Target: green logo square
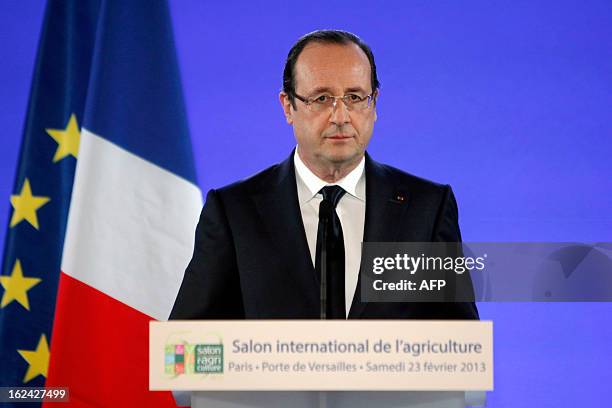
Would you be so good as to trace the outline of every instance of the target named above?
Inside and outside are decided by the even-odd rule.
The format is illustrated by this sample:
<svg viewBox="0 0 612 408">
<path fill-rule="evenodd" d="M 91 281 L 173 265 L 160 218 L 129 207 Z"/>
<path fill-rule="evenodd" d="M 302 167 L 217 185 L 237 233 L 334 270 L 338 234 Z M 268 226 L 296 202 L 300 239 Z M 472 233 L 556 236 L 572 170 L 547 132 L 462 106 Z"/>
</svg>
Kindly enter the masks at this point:
<svg viewBox="0 0 612 408">
<path fill-rule="evenodd" d="M 199 344 L 195 346 L 195 373 L 223 373 L 223 344 Z"/>
</svg>

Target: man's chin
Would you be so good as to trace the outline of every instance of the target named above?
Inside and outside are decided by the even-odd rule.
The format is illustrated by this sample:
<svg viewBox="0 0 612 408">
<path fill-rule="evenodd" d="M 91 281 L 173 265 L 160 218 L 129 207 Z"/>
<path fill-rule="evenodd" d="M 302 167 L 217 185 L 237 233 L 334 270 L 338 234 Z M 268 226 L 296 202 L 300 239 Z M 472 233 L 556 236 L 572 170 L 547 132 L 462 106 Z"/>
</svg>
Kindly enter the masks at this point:
<svg viewBox="0 0 612 408">
<path fill-rule="evenodd" d="M 353 163 L 359 161 L 363 155 L 363 152 L 357 151 L 353 148 L 349 149 L 342 148 L 334 149 L 326 154 L 325 157 L 329 162 L 335 165 L 340 165 Z"/>
</svg>

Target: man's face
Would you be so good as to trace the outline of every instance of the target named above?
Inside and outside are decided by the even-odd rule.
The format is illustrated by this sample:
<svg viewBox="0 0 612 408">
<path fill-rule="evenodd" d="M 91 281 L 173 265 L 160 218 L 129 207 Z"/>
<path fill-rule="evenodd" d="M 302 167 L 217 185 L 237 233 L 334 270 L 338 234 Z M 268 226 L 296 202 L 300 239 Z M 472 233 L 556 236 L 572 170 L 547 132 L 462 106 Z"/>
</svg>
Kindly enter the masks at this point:
<svg viewBox="0 0 612 408">
<path fill-rule="evenodd" d="M 374 102 L 365 110 L 349 110 L 341 100 L 337 100 L 335 106 L 319 112 L 313 111 L 296 97 L 294 110 L 286 94 L 281 93 L 280 97 L 288 123 L 293 125 L 301 158 L 309 168 L 324 168 L 356 165 L 363 156 L 371 136 L 376 115 Z M 294 68 L 295 90 L 297 94 L 308 99 L 324 94 L 338 96 L 349 94 L 367 95 L 372 94 L 370 65 L 366 55 L 356 44 L 324 44 L 315 42 L 307 45 L 300 54 Z"/>
</svg>

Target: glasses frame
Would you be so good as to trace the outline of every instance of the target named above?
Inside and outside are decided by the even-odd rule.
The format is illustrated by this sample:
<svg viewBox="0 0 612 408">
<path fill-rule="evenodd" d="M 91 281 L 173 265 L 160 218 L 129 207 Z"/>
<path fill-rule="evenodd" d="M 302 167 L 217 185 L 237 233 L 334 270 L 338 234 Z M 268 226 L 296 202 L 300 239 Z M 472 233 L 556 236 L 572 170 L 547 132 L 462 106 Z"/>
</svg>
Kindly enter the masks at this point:
<svg viewBox="0 0 612 408">
<path fill-rule="evenodd" d="M 348 110 L 357 112 L 364 111 L 368 109 L 372 106 L 372 102 L 376 99 L 374 97 L 375 91 L 363 97 L 360 102 L 367 99 L 367 107 L 360 109 L 355 109 L 349 104 L 348 99 L 349 95 L 353 95 L 360 96 L 355 94 L 349 94 L 341 96 L 326 95 L 334 99 L 332 106 L 332 110 L 336 108 L 338 99 L 340 99 Z M 321 95 L 316 98 L 307 98 L 298 94 L 294 92 L 293 95 L 294 97 L 304 103 L 309 109 L 309 110 L 314 111 L 312 107 L 318 97 L 323 96 Z"/>
</svg>

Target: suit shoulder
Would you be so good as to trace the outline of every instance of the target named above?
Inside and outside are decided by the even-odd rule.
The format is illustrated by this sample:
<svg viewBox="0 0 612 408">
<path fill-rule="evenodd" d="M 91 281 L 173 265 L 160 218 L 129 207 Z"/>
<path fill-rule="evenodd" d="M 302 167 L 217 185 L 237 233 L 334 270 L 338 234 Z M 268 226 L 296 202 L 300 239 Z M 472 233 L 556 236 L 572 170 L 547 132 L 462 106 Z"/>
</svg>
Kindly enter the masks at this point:
<svg viewBox="0 0 612 408">
<path fill-rule="evenodd" d="M 220 196 L 241 196 L 247 194 L 253 194 L 262 189 L 262 187 L 274 182 L 277 179 L 283 163 L 277 163 L 250 176 L 219 188 L 215 189 Z"/>
<path fill-rule="evenodd" d="M 386 176 L 393 180 L 396 185 L 400 188 L 404 188 L 409 191 L 429 192 L 431 194 L 445 194 L 451 187 L 447 184 L 443 184 L 414 175 L 405 171 L 389 165 L 381 163 L 376 163 L 380 170 L 384 172 Z"/>
</svg>

